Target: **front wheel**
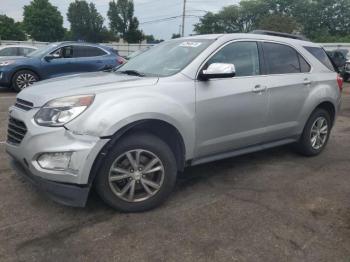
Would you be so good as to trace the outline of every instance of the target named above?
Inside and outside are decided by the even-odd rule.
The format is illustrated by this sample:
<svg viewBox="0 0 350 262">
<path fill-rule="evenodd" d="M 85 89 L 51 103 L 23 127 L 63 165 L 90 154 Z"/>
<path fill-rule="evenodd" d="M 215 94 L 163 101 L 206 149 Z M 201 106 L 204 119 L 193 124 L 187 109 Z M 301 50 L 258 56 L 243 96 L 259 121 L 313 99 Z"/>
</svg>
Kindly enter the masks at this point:
<svg viewBox="0 0 350 262">
<path fill-rule="evenodd" d="M 16 72 L 13 77 L 12 80 L 12 87 L 15 91 L 19 92 L 25 88 L 33 84 L 39 80 L 38 76 L 33 72 L 29 70 L 19 70 L 21 71 Z"/>
<path fill-rule="evenodd" d="M 147 134 L 133 134 L 126 137 L 119 141 L 115 147 L 109 152 L 95 181 L 95 188 L 100 197 L 110 206 L 120 211 L 127 212 L 139 212 L 151 209 L 161 204 L 169 196 L 175 185 L 177 173 L 176 161 L 173 153 L 167 144 L 163 141 L 155 136 Z"/>
<path fill-rule="evenodd" d="M 307 156 L 314 156 L 320 154 L 327 144 L 331 130 L 331 120 L 329 112 L 323 109 L 318 108 L 314 111 L 310 117 L 306 124 L 302 135 L 297 145 L 297 148 L 300 153 Z"/>
</svg>

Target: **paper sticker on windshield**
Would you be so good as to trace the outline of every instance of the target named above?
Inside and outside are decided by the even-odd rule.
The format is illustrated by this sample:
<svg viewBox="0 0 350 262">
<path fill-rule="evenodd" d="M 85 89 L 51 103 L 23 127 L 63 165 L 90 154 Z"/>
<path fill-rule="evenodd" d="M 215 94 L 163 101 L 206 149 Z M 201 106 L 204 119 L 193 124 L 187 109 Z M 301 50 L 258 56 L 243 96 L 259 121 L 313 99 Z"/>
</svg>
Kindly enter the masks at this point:
<svg viewBox="0 0 350 262">
<path fill-rule="evenodd" d="M 197 42 L 183 42 L 178 46 L 185 47 L 190 47 L 194 48 L 198 47 L 203 43 Z"/>
</svg>

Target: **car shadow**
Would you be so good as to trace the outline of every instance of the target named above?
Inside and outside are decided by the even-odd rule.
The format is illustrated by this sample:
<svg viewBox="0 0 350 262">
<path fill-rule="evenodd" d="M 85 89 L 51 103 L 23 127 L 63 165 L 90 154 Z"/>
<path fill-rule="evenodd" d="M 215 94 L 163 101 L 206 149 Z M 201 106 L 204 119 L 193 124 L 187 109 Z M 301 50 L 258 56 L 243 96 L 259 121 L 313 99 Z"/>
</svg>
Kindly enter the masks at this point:
<svg viewBox="0 0 350 262">
<path fill-rule="evenodd" d="M 256 171 L 259 169 L 259 165 L 275 161 L 279 158 L 302 157 L 295 153 L 291 145 L 287 145 L 279 147 L 265 150 L 240 156 L 234 157 L 186 168 L 183 172 L 179 173 L 176 185 L 174 191 L 169 198 L 176 197 L 174 198 L 181 197 L 181 193 L 189 190 L 193 190 L 193 187 L 197 187 L 202 184 L 210 184 L 210 180 L 217 176 L 223 181 L 231 183 L 233 179 L 240 179 L 240 177 L 245 175 L 243 171 Z M 110 209 L 99 197 L 97 193 L 92 189 L 87 203 L 86 208 L 94 211 L 97 209 Z"/>
</svg>

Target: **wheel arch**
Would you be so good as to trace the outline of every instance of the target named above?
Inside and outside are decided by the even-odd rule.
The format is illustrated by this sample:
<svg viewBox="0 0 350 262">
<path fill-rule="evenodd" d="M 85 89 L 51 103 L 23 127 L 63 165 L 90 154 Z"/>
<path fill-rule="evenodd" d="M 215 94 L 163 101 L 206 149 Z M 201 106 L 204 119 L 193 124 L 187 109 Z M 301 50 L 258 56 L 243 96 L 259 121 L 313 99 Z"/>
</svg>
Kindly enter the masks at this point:
<svg viewBox="0 0 350 262">
<path fill-rule="evenodd" d="M 122 138 L 132 133 L 136 132 L 140 132 L 152 134 L 163 140 L 171 149 L 174 154 L 176 161 L 177 167 L 179 171 L 183 171 L 185 166 L 186 158 L 186 149 L 184 139 L 178 129 L 173 125 L 163 120 L 155 119 L 143 119 L 145 120 L 140 120 L 130 123 L 119 130 L 114 134 L 110 137 L 103 137 L 106 138 L 110 138 L 111 139 L 102 149 L 95 160 L 89 178 L 89 184 L 92 184 L 105 157 L 108 153 L 110 149 L 116 145 Z"/>
<path fill-rule="evenodd" d="M 40 81 L 42 79 L 41 75 L 37 72 L 39 71 L 31 67 L 20 67 L 18 68 L 17 68 L 14 70 L 13 71 L 10 78 L 11 84 L 12 85 L 13 78 L 16 73 L 20 71 L 26 70 L 31 71 L 37 75 Z"/>
<path fill-rule="evenodd" d="M 333 126 L 335 121 L 336 113 L 336 108 L 332 102 L 328 101 L 324 101 L 320 103 L 315 107 L 315 108 L 312 113 L 317 109 L 322 109 L 326 111 L 330 114 L 331 120 L 331 126 Z"/>
</svg>

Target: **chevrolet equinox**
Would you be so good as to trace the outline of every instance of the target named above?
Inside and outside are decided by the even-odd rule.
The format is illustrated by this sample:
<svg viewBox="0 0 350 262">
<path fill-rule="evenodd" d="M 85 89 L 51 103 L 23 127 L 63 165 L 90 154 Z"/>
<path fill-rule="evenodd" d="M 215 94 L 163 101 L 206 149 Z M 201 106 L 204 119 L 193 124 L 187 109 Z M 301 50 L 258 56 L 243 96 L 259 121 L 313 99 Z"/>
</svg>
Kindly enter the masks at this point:
<svg viewBox="0 0 350 262">
<path fill-rule="evenodd" d="M 174 187 L 178 173 L 186 167 L 205 163 L 282 145 L 294 143 L 299 152 L 307 156 L 317 156 L 325 147 L 341 103 L 342 80 L 335 71 L 332 63 L 320 45 L 304 40 L 260 34 L 222 34 L 218 35 L 202 35 L 166 41 L 147 50 L 120 67 L 105 72 L 87 73 L 43 81 L 23 90 L 18 95 L 15 103 L 9 110 L 8 134 L 6 148 L 16 172 L 24 175 L 55 200 L 61 203 L 74 206 L 84 206 L 92 187 L 109 206 L 124 212 L 144 211 L 160 205 L 169 195 Z"/>
</svg>

